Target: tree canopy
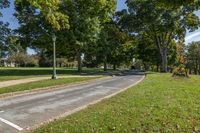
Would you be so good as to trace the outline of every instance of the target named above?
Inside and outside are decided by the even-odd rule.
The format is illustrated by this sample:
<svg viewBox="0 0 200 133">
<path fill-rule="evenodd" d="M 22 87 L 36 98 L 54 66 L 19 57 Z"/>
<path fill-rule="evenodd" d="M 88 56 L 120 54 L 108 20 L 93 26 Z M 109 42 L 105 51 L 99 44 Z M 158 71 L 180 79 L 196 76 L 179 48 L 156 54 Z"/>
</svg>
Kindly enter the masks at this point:
<svg viewBox="0 0 200 133">
<path fill-rule="evenodd" d="M 128 7 L 128 11 L 122 11 L 125 13 L 119 13 L 122 17 L 121 22 L 123 28 L 127 30 L 131 33 L 145 33 L 154 40 L 154 42 L 157 46 L 159 50 L 161 57 L 162 63 L 162 67 L 161 71 L 166 72 L 167 72 L 168 63 L 167 56 L 172 40 L 179 40 L 184 39 L 187 30 L 193 31 L 198 28 L 198 27 L 200 23 L 198 16 L 196 16 L 193 12 L 193 10 L 189 10 L 188 7 L 185 7 L 181 6 L 174 9 L 161 6 L 154 0 L 133 0 L 129 1 L 126 1 Z"/>
</svg>

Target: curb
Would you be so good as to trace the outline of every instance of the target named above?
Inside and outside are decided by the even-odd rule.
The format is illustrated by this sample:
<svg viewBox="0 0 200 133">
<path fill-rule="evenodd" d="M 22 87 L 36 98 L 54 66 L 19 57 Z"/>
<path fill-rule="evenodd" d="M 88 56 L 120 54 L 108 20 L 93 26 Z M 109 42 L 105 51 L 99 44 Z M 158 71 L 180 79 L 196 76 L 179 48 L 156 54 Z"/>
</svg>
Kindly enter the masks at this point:
<svg viewBox="0 0 200 133">
<path fill-rule="evenodd" d="M 40 93 L 49 92 L 57 90 L 62 90 L 64 86 L 65 87 L 71 87 L 81 85 L 83 85 L 88 83 L 92 83 L 97 81 L 101 81 L 112 78 L 112 77 L 107 76 L 105 77 L 101 77 L 96 79 L 92 79 L 85 81 L 80 81 L 79 83 L 79 81 L 72 83 L 60 85 L 52 86 L 48 87 L 38 88 L 30 90 L 26 90 L 22 91 L 14 92 L 2 94 L 0 94 L 0 100 L 3 99 L 14 97 L 20 96 L 24 96 Z"/>
<path fill-rule="evenodd" d="M 121 89 L 121 90 L 109 95 L 99 99 L 91 102 L 87 104 L 80 107 L 74 109 L 58 116 L 50 119 L 49 120 L 34 126 L 29 128 L 24 129 L 24 131 L 18 133 L 27 133 L 35 129 L 40 127 L 41 126 L 49 123 L 59 119 L 70 115 L 80 111 L 87 108 L 88 107 L 102 101 L 112 97 L 120 93 L 125 91 L 130 88 L 137 85 L 143 81 L 146 77 L 144 74 L 140 80 L 129 86 L 125 88 Z"/>
</svg>

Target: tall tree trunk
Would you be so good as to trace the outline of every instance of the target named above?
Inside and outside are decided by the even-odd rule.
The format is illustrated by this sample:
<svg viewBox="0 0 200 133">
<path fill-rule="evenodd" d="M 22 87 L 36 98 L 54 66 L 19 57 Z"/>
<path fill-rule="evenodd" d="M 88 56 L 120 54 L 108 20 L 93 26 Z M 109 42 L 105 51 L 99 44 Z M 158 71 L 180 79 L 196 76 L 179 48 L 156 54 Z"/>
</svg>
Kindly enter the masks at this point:
<svg viewBox="0 0 200 133">
<path fill-rule="evenodd" d="M 166 33 L 159 35 L 159 36 L 155 34 L 156 44 L 159 49 L 161 57 L 162 62 L 161 66 L 161 70 L 159 71 L 166 73 L 164 72 L 168 72 L 168 58 L 167 60 L 168 47 L 171 43 L 172 37 L 173 32 L 166 32 Z"/>
<path fill-rule="evenodd" d="M 189 68 L 189 74 L 192 74 L 192 70 L 193 69 Z"/>
<path fill-rule="evenodd" d="M 195 66 L 194 71 L 195 71 L 195 75 L 198 75 L 198 63 L 196 62 L 198 62 L 196 58 L 195 62 Z"/>
<path fill-rule="evenodd" d="M 114 62 L 113 66 L 113 70 L 116 70 L 116 64 Z"/>
<path fill-rule="evenodd" d="M 104 71 L 107 71 L 107 64 L 105 60 L 104 63 Z"/>
<path fill-rule="evenodd" d="M 167 50 L 165 49 L 161 51 L 161 55 L 162 63 L 161 68 L 161 72 L 165 73 L 168 72 L 168 63 L 167 54 Z"/>
<path fill-rule="evenodd" d="M 157 62 L 156 67 L 156 72 L 159 72 L 159 64 Z"/>
<path fill-rule="evenodd" d="M 78 67 L 78 72 L 82 72 L 82 65 L 81 52 L 79 50 L 77 54 Z"/>
<path fill-rule="evenodd" d="M 198 60 L 198 72 L 200 76 L 200 64 Z"/>
<path fill-rule="evenodd" d="M 147 71 L 147 67 L 146 63 L 143 63 L 144 67 L 144 70 Z"/>
<path fill-rule="evenodd" d="M 104 71 L 107 71 L 107 56 L 105 56 L 104 59 Z"/>
</svg>

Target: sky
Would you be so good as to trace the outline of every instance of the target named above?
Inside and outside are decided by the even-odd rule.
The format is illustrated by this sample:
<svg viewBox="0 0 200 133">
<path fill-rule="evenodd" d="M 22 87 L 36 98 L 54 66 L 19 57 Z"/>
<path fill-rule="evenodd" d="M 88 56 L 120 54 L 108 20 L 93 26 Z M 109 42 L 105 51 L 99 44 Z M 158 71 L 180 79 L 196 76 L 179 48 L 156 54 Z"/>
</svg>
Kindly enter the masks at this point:
<svg viewBox="0 0 200 133">
<path fill-rule="evenodd" d="M 10 3 L 10 8 L 5 9 L 1 10 L 3 14 L 3 15 L 2 19 L 0 16 L 0 20 L 3 20 L 5 22 L 9 22 L 10 24 L 10 28 L 15 29 L 19 26 L 18 23 L 17 19 L 13 16 L 14 11 L 15 13 L 14 6 L 14 0 L 10 0 L 11 4 Z M 193 41 L 200 41 L 200 27 L 199 29 L 193 32 L 189 33 L 187 33 L 185 40 L 186 40 L 186 44 L 187 44 Z M 119 11 L 126 8 L 128 7 L 125 5 L 125 1 L 127 0 L 117 0 L 117 9 L 115 10 Z M 198 12 L 194 12 L 200 17 L 200 11 L 196 11 Z"/>
</svg>

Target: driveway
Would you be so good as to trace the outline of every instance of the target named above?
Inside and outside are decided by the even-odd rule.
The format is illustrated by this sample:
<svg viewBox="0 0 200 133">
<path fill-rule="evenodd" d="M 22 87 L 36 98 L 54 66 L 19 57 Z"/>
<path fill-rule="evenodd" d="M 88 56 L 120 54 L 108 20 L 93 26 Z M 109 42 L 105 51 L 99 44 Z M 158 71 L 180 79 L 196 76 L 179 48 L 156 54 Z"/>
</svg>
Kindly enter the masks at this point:
<svg viewBox="0 0 200 133">
<path fill-rule="evenodd" d="M 38 126 L 42 123 L 47 122 L 56 118 L 68 115 L 74 112 L 84 108 L 88 105 L 92 103 L 96 103 L 104 98 L 114 95 L 124 90 L 129 87 L 134 85 L 138 83 L 144 79 L 144 74 L 139 74 L 135 72 L 127 72 L 127 73 L 107 79 L 94 82 L 91 82 L 79 85 L 63 87 L 54 91 L 46 92 L 41 92 L 33 94 L 11 97 L 4 99 L 0 99 L 0 133 L 11 133 L 27 131 L 27 130 Z"/>
</svg>

